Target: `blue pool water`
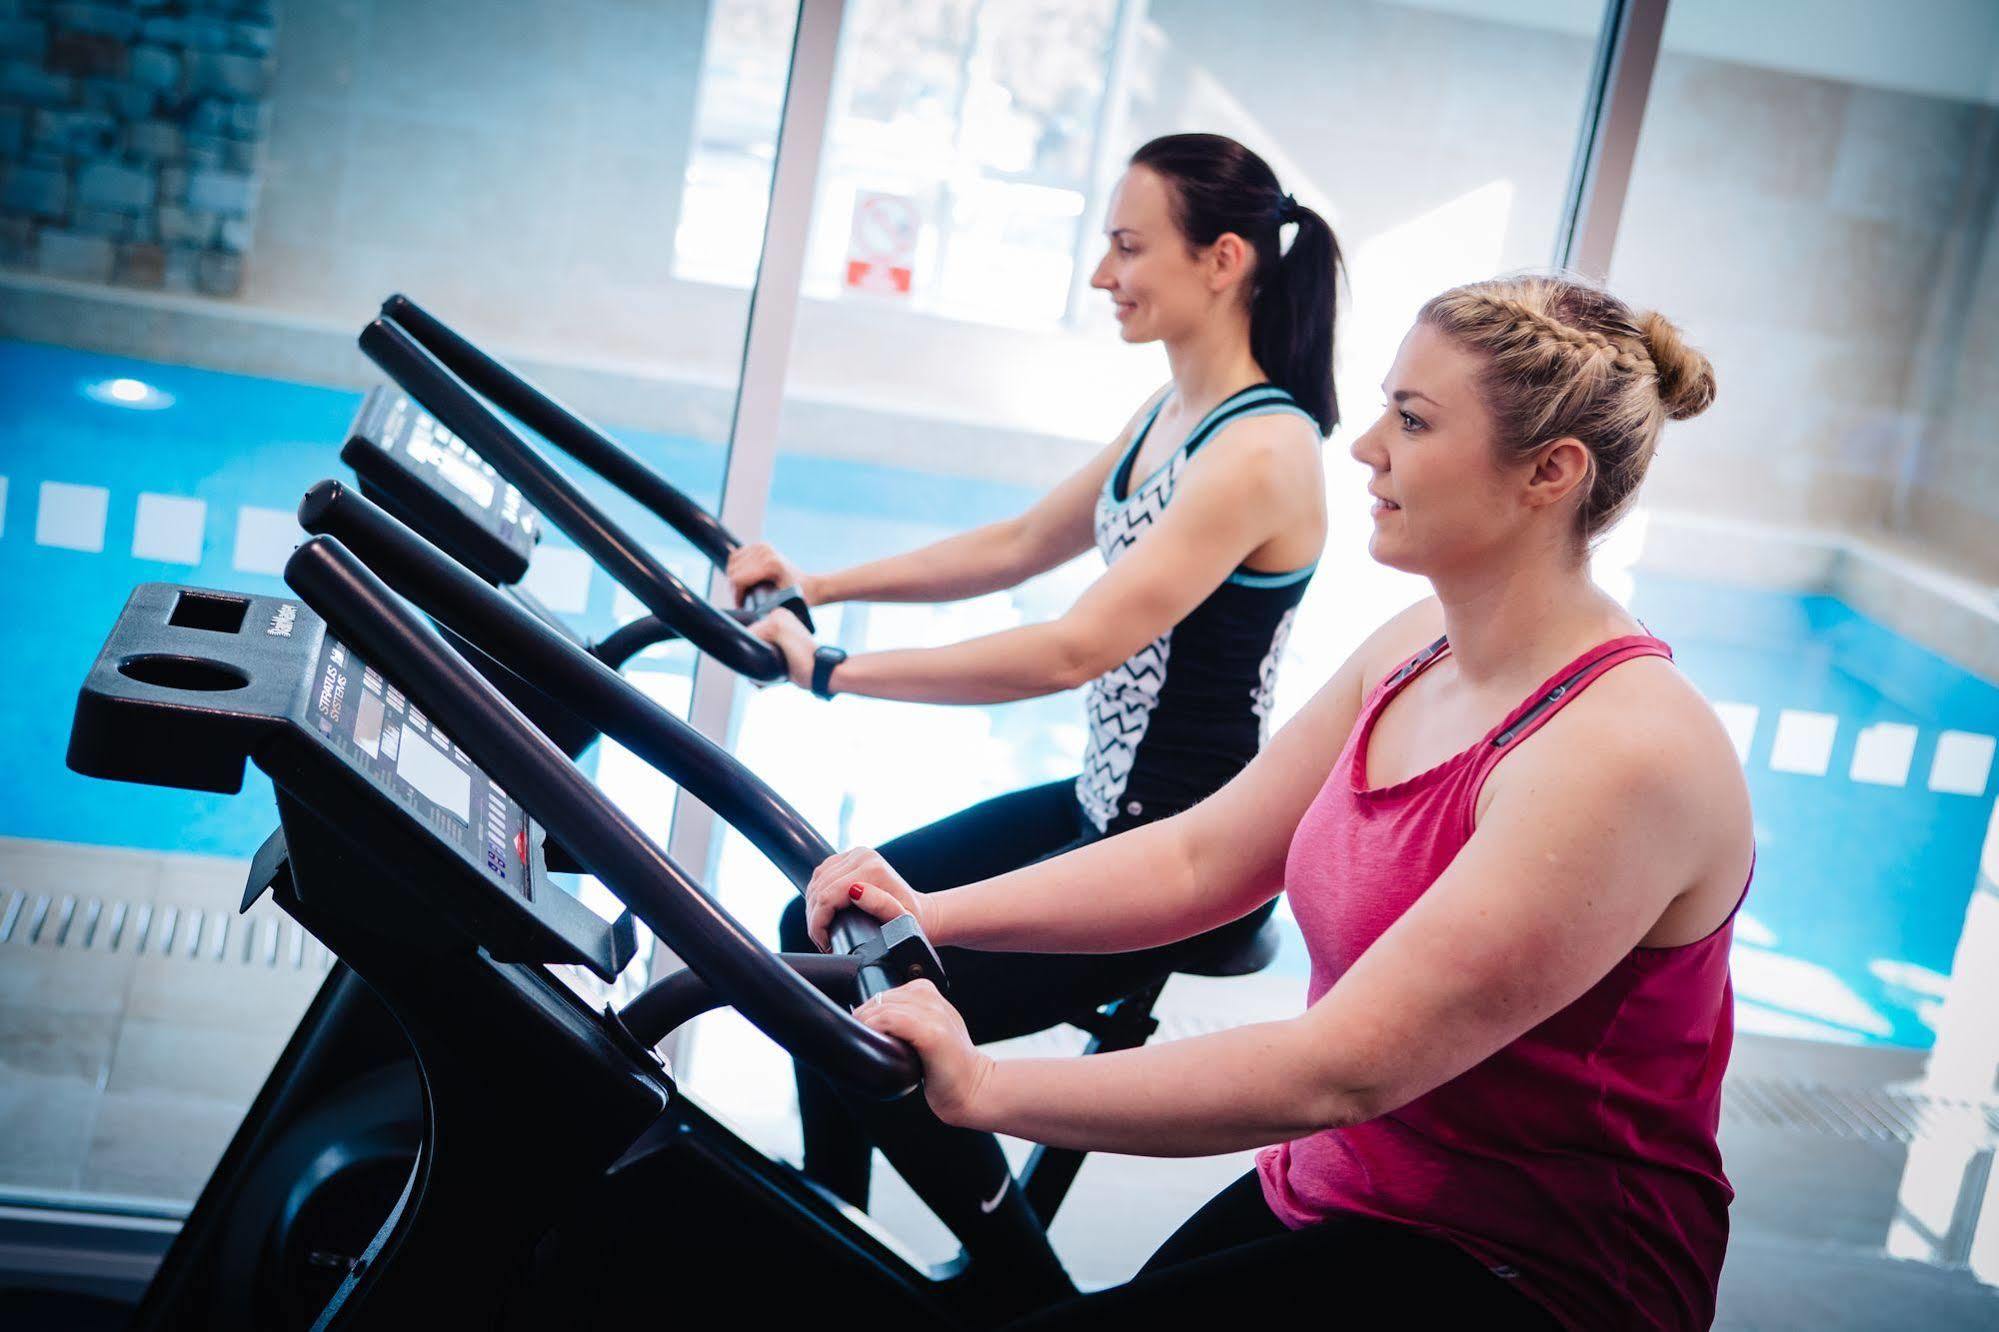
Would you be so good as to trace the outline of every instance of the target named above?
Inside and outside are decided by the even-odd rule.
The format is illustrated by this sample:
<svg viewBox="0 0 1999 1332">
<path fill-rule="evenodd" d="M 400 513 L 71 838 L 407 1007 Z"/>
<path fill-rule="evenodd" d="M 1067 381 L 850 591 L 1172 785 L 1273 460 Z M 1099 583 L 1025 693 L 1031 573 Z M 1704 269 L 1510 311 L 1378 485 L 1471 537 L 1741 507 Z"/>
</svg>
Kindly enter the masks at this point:
<svg viewBox="0 0 1999 1332">
<path fill-rule="evenodd" d="M 1632 604 L 1700 688 L 1742 727 L 1760 858 L 1738 939 L 1735 974 L 1744 1026 L 1835 1040 L 1927 1047 L 1992 812 L 1995 782 L 1984 773 L 1975 794 L 1929 787 L 1940 748 L 1962 785 L 1965 755 L 1999 732 L 1999 690 L 1830 599 L 1639 578 Z M 75 690 L 131 586 L 151 579 L 277 593 L 270 543 L 238 539 L 244 524 L 289 514 L 312 481 L 342 472 L 336 454 L 360 394 L 18 343 L 0 343 L 0 603 L 11 689 L 0 711 L 0 835 L 248 856 L 271 826 L 268 786 L 252 771 L 244 796 L 220 797 L 105 784 L 69 774 L 62 761 Z M 788 455 L 778 471 L 768 526 L 808 568 L 884 553 L 1016 511 L 1030 496 L 1021 489 L 894 468 Z M 702 501 L 713 504 L 721 480 L 722 451 L 713 443 L 623 431 L 627 444 Z M 1869 729 L 1886 725 L 1902 737 L 1901 780 L 1868 782 L 1852 776 Z M 1061 699 L 997 710 L 993 732 L 1012 744 L 1074 709 Z M 92 399 L 87 388 L 125 376 L 172 396 L 166 410 L 137 411 Z M 574 620 L 585 633 L 604 633 L 621 617 L 613 587 L 593 574 Z M 203 512 L 176 509 L 181 540 L 165 543 L 138 516 L 159 497 L 200 499 Z M 622 498 L 592 489 L 617 514 L 652 532 Z M 667 550 L 687 578 L 694 561 Z M 292 538 L 278 525 L 277 561 Z"/>
<path fill-rule="evenodd" d="M 0 753 L 8 759 L 0 803 L 0 835 L 238 856 L 252 854 L 272 824 L 268 783 L 252 768 L 242 797 L 213 796 L 133 786 L 113 788 L 68 772 L 62 762 L 75 693 L 127 594 L 140 581 L 167 581 L 274 595 L 285 589 L 275 573 L 246 569 L 239 525 L 245 508 L 288 516 L 312 482 L 347 475 L 337 455 L 362 394 L 19 342 L 0 342 L 0 622 L 5 624 L 12 693 L 0 711 Z M 1016 511 L 1026 494 L 1013 488 L 957 482 L 908 471 L 811 458 L 787 458 L 775 485 L 769 516 L 797 557 L 824 564 L 932 540 L 943 531 L 932 514 L 973 525 Z M 620 440 L 704 505 L 717 504 L 724 454 L 713 442 L 621 430 Z M 205 503 L 195 563 L 134 556 L 141 496 L 194 497 Z M 44 483 L 102 489 L 105 520 L 81 535 L 95 550 L 43 543 Z M 579 469 L 578 480 L 616 518 L 674 543 L 661 552 L 681 576 L 696 585 L 698 557 L 630 501 Z M 629 617 L 607 577 L 591 573 L 584 611 L 569 618 L 593 638 Z M 88 390 L 122 377 L 138 380 L 173 399 L 165 410 L 137 410 L 98 400 Z M 684 658 L 668 657 L 666 668 L 686 670 Z"/>
<path fill-rule="evenodd" d="M 1932 790 L 1929 784 L 1940 744 L 1976 747 L 1978 739 L 1999 734 L 1999 690 L 1834 600 L 1640 577 L 1631 609 L 1673 646 L 1680 665 L 1713 702 L 1746 704 L 1758 710 L 1745 765 L 1755 816 L 1758 863 L 1737 936 L 1735 972 L 1739 1002 L 1759 1028 L 1782 1033 L 1927 1047 L 1933 1036 L 1929 1020 L 1951 966 L 1999 785 L 1988 772 L 1978 795 Z M 1836 718 L 1837 727 L 1822 775 L 1779 770 L 1773 763 L 1784 711 Z M 1916 729 L 1905 780 L 1897 785 L 1857 780 L 1851 775 L 1864 731 L 1883 724 Z"/>
</svg>

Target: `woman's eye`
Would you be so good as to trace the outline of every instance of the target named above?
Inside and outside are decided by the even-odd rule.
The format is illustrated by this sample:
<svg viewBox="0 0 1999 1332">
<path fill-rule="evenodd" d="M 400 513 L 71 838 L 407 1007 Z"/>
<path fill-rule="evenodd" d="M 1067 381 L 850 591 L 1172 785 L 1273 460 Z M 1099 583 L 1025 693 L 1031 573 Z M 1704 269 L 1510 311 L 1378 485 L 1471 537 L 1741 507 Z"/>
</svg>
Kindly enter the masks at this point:
<svg viewBox="0 0 1999 1332">
<path fill-rule="evenodd" d="M 1399 411 L 1398 415 L 1404 429 L 1413 431 L 1423 428 L 1424 424 L 1420 419 L 1405 411 Z"/>
</svg>

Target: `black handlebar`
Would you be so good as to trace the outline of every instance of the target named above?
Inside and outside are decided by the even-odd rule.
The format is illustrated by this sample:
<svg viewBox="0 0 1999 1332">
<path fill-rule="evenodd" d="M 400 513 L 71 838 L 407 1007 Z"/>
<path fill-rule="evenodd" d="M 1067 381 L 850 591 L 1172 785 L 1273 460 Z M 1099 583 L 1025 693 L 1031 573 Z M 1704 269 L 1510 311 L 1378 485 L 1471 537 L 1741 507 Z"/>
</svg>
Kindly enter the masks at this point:
<svg viewBox="0 0 1999 1332">
<path fill-rule="evenodd" d="M 378 317 L 361 332 L 359 346 L 390 377 L 517 488 L 547 521 L 567 535 L 651 612 L 697 647 L 740 673 L 761 681 L 782 680 L 788 672 L 779 650 L 751 635 L 740 623 L 692 591 L 477 397 L 471 388 L 400 325 Z M 598 435 L 600 447 L 589 460 L 594 469 L 600 462 L 618 471 L 617 484 L 671 492 L 687 510 L 706 518 L 706 514 L 613 443 Z M 735 542 L 716 521 L 705 540 Z M 720 558 L 703 546 L 713 561 L 725 562 L 732 545 L 721 547 Z M 563 410 L 535 392 L 535 398 L 557 412 Z M 468 352 L 485 358 L 458 338 Z"/>
<path fill-rule="evenodd" d="M 649 698 L 611 668 L 452 560 L 391 515 L 339 481 L 324 480 L 307 492 L 297 516 L 304 531 L 332 536 L 394 590 L 476 648 L 563 703 L 564 707 L 662 772 L 748 838 L 801 892 L 833 849 L 799 813 L 730 754 Z M 941 970 L 927 944 L 852 908 L 837 913 L 831 932 L 835 952 L 860 958 L 859 992 L 867 998 L 921 975 L 943 984 Z"/>
<path fill-rule="evenodd" d="M 323 480 L 307 491 L 296 516 L 304 532 L 334 537 L 397 594 L 544 691 L 561 698 L 566 707 L 661 770 L 747 836 L 789 879 L 802 888 L 817 865 L 834 852 L 818 833 L 794 810 L 724 750 L 661 707 L 610 668 L 464 568 L 357 491 L 336 480 Z"/>
<path fill-rule="evenodd" d="M 465 383 L 668 523 L 715 565 L 723 565 L 741 542 L 715 517 L 653 471 L 600 428 L 490 356 L 406 296 L 396 293 L 382 303 L 379 314 L 402 328 Z"/>
<path fill-rule="evenodd" d="M 647 926 L 749 1020 L 799 1058 L 864 1093 L 885 1099 L 904 1095 L 918 1084 L 921 1068 L 912 1050 L 865 1027 L 766 949 L 595 787 L 585 775 L 338 540 L 320 535 L 299 546 L 285 566 L 285 580 L 337 635 L 375 663 L 453 737 L 495 781 L 515 795 L 582 865 L 606 884 Z M 469 574 L 426 546 L 435 574 L 454 571 L 486 597 L 501 599 Z M 519 636 L 524 644 L 550 632 L 537 625 L 540 634 Z"/>
</svg>

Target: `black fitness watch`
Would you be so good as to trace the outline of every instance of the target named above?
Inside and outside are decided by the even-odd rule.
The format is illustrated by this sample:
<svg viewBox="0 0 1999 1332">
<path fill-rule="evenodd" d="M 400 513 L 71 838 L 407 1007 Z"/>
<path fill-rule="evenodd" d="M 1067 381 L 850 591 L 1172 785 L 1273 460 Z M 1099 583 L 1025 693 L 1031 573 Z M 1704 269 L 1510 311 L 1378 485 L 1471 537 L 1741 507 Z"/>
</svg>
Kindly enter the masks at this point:
<svg viewBox="0 0 1999 1332">
<path fill-rule="evenodd" d="M 830 685 L 830 676 L 836 666 L 847 659 L 849 654 L 843 649 L 836 646 L 819 646 L 814 653 L 811 681 L 811 692 L 819 698 L 830 700 L 834 695 Z"/>
</svg>

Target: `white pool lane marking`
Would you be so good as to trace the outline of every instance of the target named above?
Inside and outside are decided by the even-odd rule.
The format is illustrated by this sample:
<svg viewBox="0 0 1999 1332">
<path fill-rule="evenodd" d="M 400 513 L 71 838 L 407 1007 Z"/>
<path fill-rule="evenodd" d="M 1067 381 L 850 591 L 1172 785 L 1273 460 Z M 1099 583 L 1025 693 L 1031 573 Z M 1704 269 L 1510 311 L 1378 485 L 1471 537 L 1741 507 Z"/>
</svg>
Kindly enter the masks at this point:
<svg viewBox="0 0 1999 1332">
<path fill-rule="evenodd" d="M 247 505 L 238 509 L 232 568 L 242 572 L 281 575 L 291 552 L 305 537 L 297 525 L 295 512 Z"/>
<path fill-rule="evenodd" d="M 187 565 L 199 565 L 204 553 L 207 504 L 198 498 L 143 492 L 138 497 L 131 553 L 134 558 Z M 103 551 L 109 502 L 108 488 L 49 480 L 39 484 L 35 536 L 36 544 L 89 552 Z M 1798 775 L 1827 776 L 1841 721 L 1836 715 L 1801 709 L 1781 709 L 1768 761 L 1771 770 Z M 1986 793 L 1999 743 L 1993 735 L 1945 729 L 1939 733 L 1925 784 L 1934 793 L 1980 797 Z M 1901 788 L 1909 783 L 1921 729 L 1908 723 L 1880 722 L 1860 730 L 1847 776 L 1856 783 Z M 237 509 L 232 564 L 237 571 L 277 575 L 301 537 L 288 510 L 246 505 Z M 545 545 L 539 549 L 524 583 L 528 591 L 553 611 L 570 614 L 587 614 L 595 567 L 587 555 L 574 547 Z M 1727 699 L 1711 702 L 1742 764 L 1748 764 L 1764 709 L 1756 705 Z M 643 610 L 629 594 L 613 588 L 620 619 Z M 9 477 L 0 474 L 0 537 L 5 535 Z"/>
<path fill-rule="evenodd" d="M 1928 788 L 1934 792 L 1976 796 L 1983 796 L 1993 761 L 1996 741 L 1993 736 L 1950 730 L 1940 733 L 1928 781 Z"/>
<path fill-rule="evenodd" d="M 1781 710 L 1767 765 L 1774 771 L 1808 776 L 1826 776 L 1842 720 L 1833 714 L 1797 709 Z M 1944 729 L 1939 733 L 1925 785 L 1933 793 L 1981 797 L 1986 793 L 1999 743 L 1993 735 Z M 1908 786 L 1921 729 L 1909 723 L 1878 722 L 1859 730 L 1847 776 L 1856 783 L 1893 787 Z M 1742 763 L 1748 763 L 1762 712 L 1756 705 L 1722 699 L 1712 703 Z"/>
<path fill-rule="evenodd" d="M 1904 723 L 1883 722 L 1865 728 L 1859 733 L 1849 773 L 1850 780 L 1870 784 L 1899 787 L 1906 784 L 1918 736 L 1918 728 Z"/>
<path fill-rule="evenodd" d="M 1786 709 L 1781 712 L 1769 762 L 1771 770 L 1823 777 L 1827 770 L 1839 723 L 1836 715 L 1800 710 Z"/>
<path fill-rule="evenodd" d="M 45 480 L 39 490 L 35 539 L 38 545 L 95 553 L 103 550 L 110 492 L 104 487 Z"/>
<path fill-rule="evenodd" d="M 593 562 L 587 554 L 573 547 L 543 545 L 535 553 L 523 583 L 529 594 L 548 608 L 559 613 L 583 614 L 587 611 Z"/>
<path fill-rule="evenodd" d="M 1719 717 L 1736 751 L 1740 763 L 1747 764 L 1761 710 L 1756 705 L 1721 700 L 1712 704 Z"/>
<path fill-rule="evenodd" d="M 202 499 L 145 492 L 138 497 L 131 553 L 134 558 L 193 566 L 200 564 L 203 552 L 207 505 Z"/>
</svg>

